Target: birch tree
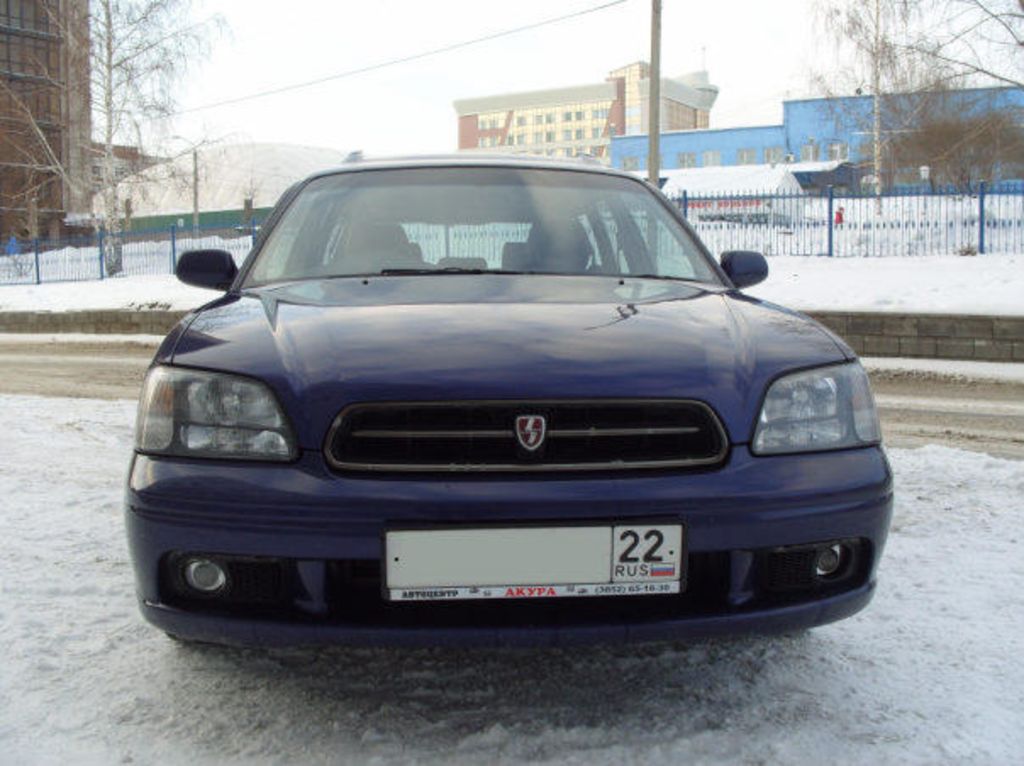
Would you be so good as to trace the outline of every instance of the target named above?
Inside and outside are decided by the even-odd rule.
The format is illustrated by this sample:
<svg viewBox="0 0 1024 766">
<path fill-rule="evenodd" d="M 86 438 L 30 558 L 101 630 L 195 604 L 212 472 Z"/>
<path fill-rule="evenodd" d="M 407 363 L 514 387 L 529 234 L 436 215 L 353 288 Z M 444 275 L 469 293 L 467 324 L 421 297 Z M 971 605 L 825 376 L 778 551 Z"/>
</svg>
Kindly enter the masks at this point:
<svg viewBox="0 0 1024 766">
<path fill-rule="evenodd" d="M 176 106 L 175 87 L 193 63 L 207 51 L 208 42 L 220 23 L 215 19 L 192 23 L 191 0 L 92 0 L 90 8 L 91 56 L 91 82 L 95 131 L 99 138 L 101 181 L 99 218 L 107 234 L 106 265 L 113 273 L 120 270 L 119 242 L 121 205 L 115 146 L 120 142 L 129 143 L 144 150 L 154 122 L 172 114 Z"/>
</svg>

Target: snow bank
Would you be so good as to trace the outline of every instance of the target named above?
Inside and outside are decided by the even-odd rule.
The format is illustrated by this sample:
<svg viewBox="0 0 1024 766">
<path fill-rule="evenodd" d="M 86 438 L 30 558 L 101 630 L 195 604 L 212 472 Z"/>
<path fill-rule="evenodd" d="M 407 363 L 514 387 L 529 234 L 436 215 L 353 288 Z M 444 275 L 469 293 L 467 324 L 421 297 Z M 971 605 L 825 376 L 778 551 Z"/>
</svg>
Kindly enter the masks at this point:
<svg viewBox="0 0 1024 766">
<path fill-rule="evenodd" d="M 1024 254 L 1007 256 L 991 255 L 972 257 L 942 256 L 875 259 L 861 258 L 839 259 L 780 256 L 769 257 L 769 280 L 747 291 L 752 295 L 803 310 L 835 310 L 922 313 L 944 313 L 1024 315 Z M 60 311 L 90 309 L 163 308 L 187 310 L 214 299 L 215 292 L 185 286 L 170 275 L 123 277 L 85 283 L 0 286 L 0 311 Z"/>
<path fill-rule="evenodd" d="M 1024 383 L 1024 364 L 1011 362 L 984 362 L 957 360 L 911 358 L 894 358 L 862 357 L 861 362 L 869 373 L 910 373 L 942 379 L 981 381 L 1014 382 Z"/>
<path fill-rule="evenodd" d="M 386 651 L 382 650 L 250 651 L 178 646 L 141 622 L 135 606 L 122 529 L 121 491 L 129 455 L 134 403 L 0 396 L 0 428 L 6 440 L 0 477 L 6 547 L 0 561 L 0 643 L 0 751 L 10 763 L 248 764 L 253 763 L 569 763 L 593 765 L 631 763 L 1017 763 L 1024 741 L 1024 634 L 1024 569 L 1021 565 L 1019 499 L 1024 491 L 1024 464 L 938 447 L 892 451 L 898 493 L 892 534 L 882 563 L 879 595 L 865 612 L 844 622 L 793 636 L 645 646 L 536 651 Z M 54 444 L 61 444 L 61 461 L 52 460 Z"/>
<path fill-rule="evenodd" d="M 893 258 L 842 258 L 779 256 L 769 257 L 769 275 L 767 281 L 746 291 L 751 295 L 802 310 L 863 311 L 905 313 L 930 313 L 1024 315 L 1024 254 L 1012 255 L 989 255 L 972 257 L 940 256 Z"/>
<path fill-rule="evenodd" d="M 121 277 L 85 283 L 69 282 L 35 285 L 0 286 L 0 311 L 63 311 L 105 309 L 163 309 L 188 310 L 213 300 L 218 294 L 213 291 L 188 286 L 180 282 L 172 274 L 152 276 Z"/>
</svg>

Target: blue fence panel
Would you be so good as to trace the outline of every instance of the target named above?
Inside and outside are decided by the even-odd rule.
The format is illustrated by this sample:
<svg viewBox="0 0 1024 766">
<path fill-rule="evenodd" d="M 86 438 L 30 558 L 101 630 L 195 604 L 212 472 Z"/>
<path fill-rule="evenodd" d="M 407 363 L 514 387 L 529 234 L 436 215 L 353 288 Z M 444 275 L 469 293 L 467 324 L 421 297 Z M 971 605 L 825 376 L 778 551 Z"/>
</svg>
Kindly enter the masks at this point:
<svg viewBox="0 0 1024 766">
<path fill-rule="evenodd" d="M 202 248 L 227 250 L 240 265 L 252 247 L 257 226 L 248 224 L 240 227 L 203 227 L 196 231 L 176 229 L 172 227 L 112 234 L 101 232 L 57 241 L 17 242 L 13 252 L 8 252 L 9 241 L 0 250 L 0 285 L 34 284 L 52 282 L 82 281 L 132 276 L 172 274 L 178 258 L 183 251 Z"/>
<path fill-rule="evenodd" d="M 681 210 L 711 250 L 716 253 L 737 249 L 757 250 L 768 255 L 819 255 L 873 257 L 985 253 L 1006 254 L 1024 253 L 1024 189 L 1003 188 L 996 192 L 987 191 L 970 194 L 953 191 L 930 193 L 888 193 L 880 196 L 842 193 L 815 196 L 798 192 L 735 194 L 687 194 L 678 200 Z"/>
<path fill-rule="evenodd" d="M 813 195 L 800 191 L 736 194 L 683 193 L 676 203 L 711 251 L 754 250 L 770 255 L 817 255 L 875 257 L 969 253 L 1024 254 L 1024 185 L 999 184 L 989 191 L 969 193 L 954 191 L 888 193 L 881 196 L 844 193 Z M 234 227 L 166 228 L 109 235 L 101 233 L 58 241 L 4 242 L 0 254 L 0 285 L 32 284 L 172 273 L 178 257 L 188 249 L 209 248 L 228 250 L 239 265 L 251 249 L 258 228 L 253 223 Z M 490 266 L 501 259 L 493 244 L 526 236 L 520 231 L 492 231 L 495 227 L 410 225 L 409 238 L 418 242 L 429 261 L 447 257 L 483 257 Z"/>
</svg>

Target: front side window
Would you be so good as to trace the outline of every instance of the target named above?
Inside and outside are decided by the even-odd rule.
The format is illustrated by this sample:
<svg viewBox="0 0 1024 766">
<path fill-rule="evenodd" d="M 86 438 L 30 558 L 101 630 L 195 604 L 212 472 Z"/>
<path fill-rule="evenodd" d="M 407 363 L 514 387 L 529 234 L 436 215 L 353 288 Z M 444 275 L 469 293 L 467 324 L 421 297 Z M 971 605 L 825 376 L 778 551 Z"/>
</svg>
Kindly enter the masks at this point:
<svg viewBox="0 0 1024 766">
<path fill-rule="evenodd" d="M 715 270 L 693 238 L 644 184 L 630 179 L 584 172 L 510 168 L 421 168 L 343 173 L 314 180 L 301 191 L 268 236 L 245 280 L 247 287 L 286 281 L 425 271 L 491 271 L 591 275 L 643 275 L 721 283 Z"/>
</svg>

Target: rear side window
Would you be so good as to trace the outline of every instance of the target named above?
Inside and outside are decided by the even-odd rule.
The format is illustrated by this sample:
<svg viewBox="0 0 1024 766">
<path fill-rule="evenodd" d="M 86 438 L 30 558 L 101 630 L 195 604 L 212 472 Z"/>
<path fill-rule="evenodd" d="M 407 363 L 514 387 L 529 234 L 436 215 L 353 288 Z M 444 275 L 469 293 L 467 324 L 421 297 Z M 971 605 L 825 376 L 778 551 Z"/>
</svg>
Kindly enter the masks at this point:
<svg viewBox="0 0 1024 766">
<path fill-rule="evenodd" d="M 511 168 L 421 168 L 351 172 L 316 179 L 302 190 L 267 237 L 245 282 L 249 286 L 284 281 L 415 271 L 468 270 L 568 274 L 649 275 L 721 283 L 713 267 L 691 236 L 644 185 L 629 179 L 586 172 Z"/>
</svg>

